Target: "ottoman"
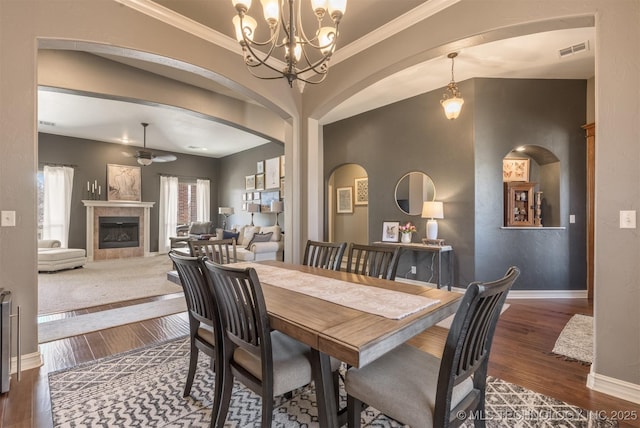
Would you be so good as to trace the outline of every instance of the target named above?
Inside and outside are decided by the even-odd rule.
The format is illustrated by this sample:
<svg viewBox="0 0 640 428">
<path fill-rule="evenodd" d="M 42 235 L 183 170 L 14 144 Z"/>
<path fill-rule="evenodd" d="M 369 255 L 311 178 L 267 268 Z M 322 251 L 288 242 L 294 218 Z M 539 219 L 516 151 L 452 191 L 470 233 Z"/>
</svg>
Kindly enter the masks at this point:
<svg viewBox="0 0 640 428">
<path fill-rule="evenodd" d="M 59 248 L 38 248 L 38 272 L 50 272 L 80 267 L 84 265 L 86 261 L 86 254 L 85 249 Z"/>
</svg>

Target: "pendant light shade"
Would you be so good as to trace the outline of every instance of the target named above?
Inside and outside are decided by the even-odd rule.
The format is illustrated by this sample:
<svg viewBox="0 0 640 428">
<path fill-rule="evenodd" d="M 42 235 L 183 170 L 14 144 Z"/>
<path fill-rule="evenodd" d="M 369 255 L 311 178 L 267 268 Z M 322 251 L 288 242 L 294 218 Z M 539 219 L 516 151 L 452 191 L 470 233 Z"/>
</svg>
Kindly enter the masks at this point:
<svg viewBox="0 0 640 428">
<path fill-rule="evenodd" d="M 451 120 L 455 119 L 459 116 L 464 103 L 464 99 L 461 96 L 460 92 L 454 79 L 454 59 L 458 54 L 454 52 L 449 54 L 448 56 L 451 60 L 451 81 L 447 86 L 446 91 L 443 95 L 443 99 L 441 101 L 446 117 Z"/>
</svg>

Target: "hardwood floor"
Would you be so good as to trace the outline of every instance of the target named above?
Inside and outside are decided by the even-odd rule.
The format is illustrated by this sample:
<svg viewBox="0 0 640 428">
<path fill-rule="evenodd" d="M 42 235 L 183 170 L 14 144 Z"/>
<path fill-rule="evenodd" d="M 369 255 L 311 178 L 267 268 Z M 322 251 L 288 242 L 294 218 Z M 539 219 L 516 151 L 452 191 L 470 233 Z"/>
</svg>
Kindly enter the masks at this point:
<svg viewBox="0 0 640 428">
<path fill-rule="evenodd" d="M 621 427 L 640 427 L 640 405 L 620 400 L 592 391 L 585 386 L 590 367 L 577 362 L 566 361 L 550 354 L 558 335 L 571 316 L 576 313 L 592 315 L 592 307 L 586 299 L 573 300 L 510 300 L 510 307 L 502 316 L 497 328 L 490 360 L 489 374 L 507 381 L 586 409 L 601 411 L 607 414 L 624 411 L 635 412 L 637 418 L 619 422 Z M 9 428 L 24 427 L 48 428 L 52 426 L 47 375 L 51 372 L 136 348 L 151 345 L 186 335 L 188 331 L 187 316 L 183 313 L 114 328 L 40 345 L 45 363 L 43 367 L 23 372 L 22 379 L 19 383 L 13 378 L 9 392 L 0 396 L 0 426 Z M 116 306 L 108 305 L 90 311 L 110 309 Z M 56 316 L 73 316 L 79 313 L 64 313 Z M 133 303 L 140 303 L 155 299 L 141 299 Z"/>
</svg>

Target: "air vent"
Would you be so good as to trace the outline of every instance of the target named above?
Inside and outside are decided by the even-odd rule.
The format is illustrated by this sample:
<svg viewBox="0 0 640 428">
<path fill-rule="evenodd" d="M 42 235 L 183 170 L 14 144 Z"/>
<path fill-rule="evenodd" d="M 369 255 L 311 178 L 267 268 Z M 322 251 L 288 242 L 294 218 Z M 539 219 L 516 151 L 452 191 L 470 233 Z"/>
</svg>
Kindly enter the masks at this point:
<svg viewBox="0 0 640 428">
<path fill-rule="evenodd" d="M 561 58 L 582 52 L 588 51 L 589 49 L 589 43 L 590 42 L 586 41 L 569 47 L 563 48 L 559 50 L 559 57 Z"/>
<path fill-rule="evenodd" d="M 48 121 L 40 120 L 39 123 L 40 125 L 47 126 L 55 127 L 57 125 L 53 122 Z"/>
</svg>

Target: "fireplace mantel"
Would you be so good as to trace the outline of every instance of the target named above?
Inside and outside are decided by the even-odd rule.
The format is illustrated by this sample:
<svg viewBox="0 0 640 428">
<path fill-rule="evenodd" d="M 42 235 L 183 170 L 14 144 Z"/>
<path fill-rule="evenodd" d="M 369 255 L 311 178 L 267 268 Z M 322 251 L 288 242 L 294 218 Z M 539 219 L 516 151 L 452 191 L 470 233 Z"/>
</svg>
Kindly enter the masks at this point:
<svg viewBox="0 0 640 428">
<path fill-rule="evenodd" d="M 86 208 L 86 241 L 87 259 L 93 262 L 96 249 L 95 241 L 97 238 L 95 237 L 97 224 L 95 213 L 96 208 L 101 210 L 113 208 L 118 209 L 127 208 L 142 209 L 143 213 L 142 225 L 142 237 L 143 255 L 146 256 L 150 255 L 150 210 L 155 204 L 155 202 L 108 201 L 101 200 L 81 200 Z"/>
</svg>

